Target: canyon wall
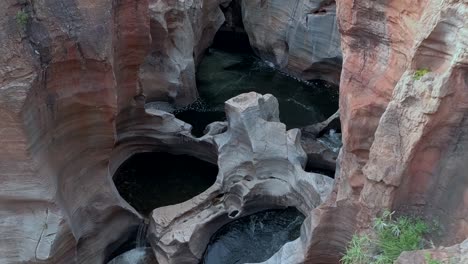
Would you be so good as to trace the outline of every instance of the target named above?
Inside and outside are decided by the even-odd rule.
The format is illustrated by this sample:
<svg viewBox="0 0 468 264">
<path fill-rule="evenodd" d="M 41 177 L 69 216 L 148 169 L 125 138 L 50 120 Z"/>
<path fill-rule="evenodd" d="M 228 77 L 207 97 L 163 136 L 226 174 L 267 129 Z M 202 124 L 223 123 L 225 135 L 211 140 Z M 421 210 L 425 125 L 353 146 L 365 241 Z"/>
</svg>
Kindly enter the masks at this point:
<svg viewBox="0 0 468 264">
<path fill-rule="evenodd" d="M 263 59 L 269 62 L 277 68 L 303 80 L 322 79 L 338 84 L 340 76 L 342 56 L 340 46 L 340 37 L 337 26 L 336 13 L 336 5 L 334 0 L 300 0 L 294 1 L 272 0 L 243 0 L 242 5 L 242 18 L 245 29 L 249 37 L 250 43 L 255 53 Z"/>
<path fill-rule="evenodd" d="M 2 261 L 9 263 L 46 261 L 53 263 L 99 263 L 105 261 L 107 255 L 140 224 L 140 217 L 120 196 L 114 186 L 107 166 L 114 144 L 116 131 L 114 121 L 119 112 L 128 107 L 137 91 L 137 71 L 149 45 L 148 1 L 65 1 L 30 1 L 2 1 L 1 42 L 1 84 L 1 131 L 8 148 L 2 148 L 0 177 L 2 182 L 2 217 L 1 228 L 5 231 L 0 243 Z"/>
<path fill-rule="evenodd" d="M 342 123 L 343 142 L 338 169 L 335 195 L 316 211 L 317 218 L 313 225 L 313 240 L 309 245 L 308 260 L 312 263 L 337 263 L 353 233 L 369 229 L 373 218 L 384 209 L 396 210 L 398 214 L 417 215 L 440 224 L 440 235 L 433 234 L 432 240 L 437 244 L 448 245 L 461 242 L 468 237 L 467 221 L 468 216 L 466 164 L 467 146 L 466 136 L 467 124 L 468 54 L 467 29 L 468 3 L 461 1 L 413 1 L 338 1 L 338 13 L 344 58 L 340 89 L 340 115 Z M 344 230 L 342 225 L 355 223 Z M 418 75 L 427 68 L 427 73 Z M 327 235 L 329 240 L 320 240 Z M 332 233 L 327 230 L 341 230 Z"/>
<path fill-rule="evenodd" d="M 190 134 L 191 126 L 162 111 L 145 108 L 145 101 L 163 100 L 183 106 L 196 98 L 194 68 L 223 20 L 219 5 L 226 1 L 105 0 L 101 1 L 49 0 L 27 1 L 5 0 L 0 2 L 0 154 L 0 230 L 0 261 L 7 263 L 103 263 L 137 230 L 142 217 L 120 197 L 112 181 L 112 174 L 125 159 L 137 152 L 155 150 L 191 154 L 213 163 L 218 162 L 219 150 L 212 139 L 195 139 Z M 343 68 L 340 85 L 340 113 L 344 143 L 339 159 L 335 185 L 331 195 L 319 208 L 311 209 L 326 196 L 312 192 L 308 198 L 316 197 L 302 209 L 308 216 L 299 239 L 285 246 L 269 263 L 289 263 L 284 260 L 309 263 L 337 263 L 353 233 L 368 229 L 372 218 L 385 207 L 402 213 L 415 213 L 440 222 L 443 233 L 433 241 L 449 246 L 464 241 L 468 235 L 468 179 L 465 174 L 468 140 L 468 42 L 468 2 L 456 0 L 413 0 L 395 1 L 343 0 L 336 3 L 343 53 Z M 337 83 L 341 58 L 333 1 L 252 1 L 242 1 L 244 25 L 256 54 L 281 69 L 304 79 L 324 78 Z M 309 194 L 303 187 L 303 178 L 310 175 L 302 171 L 305 153 L 293 153 L 291 158 L 288 151 L 298 148 L 298 131 L 286 132 L 279 122 L 265 122 L 288 143 L 278 147 L 291 146 L 289 150 L 280 149 L 290 163 L 289 170 L 275 179 L 259 179 L 274 190 L 270 182 L 290 174 L 298 196 Z M 176 245 L 169 240 L 158 241 L 153 237 L 152 242 L 161 258 L 176 261 L 179 256 L 170 252 L 173 247 L 189 255 L 193 262 L 202 254 L 201 243 L 192 251 L 187 245 L 197 243 L 189 239 Z M 170 236 L 172 224 L 153 218 L 153 236 L 162 230 Z M 218 145 L 231 150 L 230 133 L 218 137 Z M 222 134 L 227 125 L 214 124 L 207 136 Z M 194 217 L 207 212 L 199 202 L 199 208 L 187 207 Z M 245 108 L 230 107 L 233 114 L 242 115 Z M 254 147 L 249 145 L 243 149 L 265 147 L 260 138 Z M 219 202 L 212 191 L 207 201 Z M 417 78 L 416 73 L 427 68 L 429 72 Z M 290 200 L 281 205 L 301 206 Z M 272 115 L 261 119 L 278 121 Z M 273 106 L 265 113 L 276 113 Z M 246 173 L 242 181 L 250 182 Z M 453 247 L 461 252 L 462 245 Z"/>
</svg>

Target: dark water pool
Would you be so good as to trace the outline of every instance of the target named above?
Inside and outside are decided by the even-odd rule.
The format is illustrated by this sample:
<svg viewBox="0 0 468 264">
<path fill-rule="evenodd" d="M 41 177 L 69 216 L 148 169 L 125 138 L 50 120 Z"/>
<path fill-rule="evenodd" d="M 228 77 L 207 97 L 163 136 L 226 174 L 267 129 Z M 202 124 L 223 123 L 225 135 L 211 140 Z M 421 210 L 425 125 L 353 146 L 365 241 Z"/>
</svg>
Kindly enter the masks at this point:
<svg viewBox="0 0 468 264">
<path fill-rule="evenodd" d="M 283 246 L 287 242 L 297 239 L 300 235 L 300 228 L 305 218 L 296 208 L 288 208 L 286 209 L 265 211 L 241 218 L 230 223 L 224 226 L 213 235 L 202 260 L 201 264 L 239 264 L 249 262 L 261 262 L 267 260 Z"/>
<path fill-rule="evenodd" d="M 175 113 L 177 117 L 193 125 L 195 135 L 201 135 L 206 125 L 212 122 L 225 119 L 224 106 L 225 101 L 242 93 L 254 91 L 263 94 L 269 93 L 274 95 L 279 101 L 281 121 L 286 124 L 288 128 L 300 127 L 322 121 L 338 110 L 338 87 L 324 81 L 316 80 L 305 83 L 283 74 L 269 66 L 249 53 L 237 53 L 227 52 L 216 49 L 210 49 L 198 68 L 197 75 L 197 82 L 200 99 L 188 107 Z"/>
<path fill-rule="evenodd" d="M 158 153 L 150 152 L 136 154 L 131 157 L 122 164 L 114 175 L 114 182 L 121 196 L 131 205 L 141 213 L 146 215 L 156 208 L 180 203 L 190 199 L 206 190 L 215 182 L 218 170 L 217 166 L 190 156 L 184 155 L 174 155 L 166 153 Z"/>
</svg>

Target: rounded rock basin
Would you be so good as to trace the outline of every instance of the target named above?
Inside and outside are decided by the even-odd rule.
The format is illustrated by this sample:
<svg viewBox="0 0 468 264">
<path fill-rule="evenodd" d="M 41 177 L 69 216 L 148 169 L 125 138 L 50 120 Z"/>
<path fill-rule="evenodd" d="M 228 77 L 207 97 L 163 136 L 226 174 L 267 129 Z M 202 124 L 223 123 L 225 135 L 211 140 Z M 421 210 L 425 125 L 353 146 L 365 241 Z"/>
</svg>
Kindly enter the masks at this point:
<svg viewBox="0 0 468 264">
<path fill-rule="evenodd" d="M 201 264 L 236 264 L 262 262 L 267 260 L 282 247 L 285 243 L 297 239 L 300 235 L 300 228 L 305 218 L 304 215 L 294 208 L 285 208 L 287 209 L 269 210 L 246 216 L 225 225 L 213 235 L 202 259 Z"/>
<path fill-rule="evenodd" d="M 121 196 L 131 205 L 142 214 L 147 215 L 156 208 L 180 203 L 190 199 L 208 189 L 215 182 L 218 170 L 217 166 L 187 155 L 174 155 L 166 153 L 161 153 L 149 152 L 135 154 L 125 161 L 118 169 L 114 175 L 114 182 Z"/>
</svg>

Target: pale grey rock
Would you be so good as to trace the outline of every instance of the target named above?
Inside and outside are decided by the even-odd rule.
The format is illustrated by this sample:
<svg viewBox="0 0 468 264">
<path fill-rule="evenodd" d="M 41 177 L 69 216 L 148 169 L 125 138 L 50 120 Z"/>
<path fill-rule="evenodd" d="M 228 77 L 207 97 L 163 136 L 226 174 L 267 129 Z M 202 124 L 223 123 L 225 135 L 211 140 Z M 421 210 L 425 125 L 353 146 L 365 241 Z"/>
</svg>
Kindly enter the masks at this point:
<svg viewBox="0 0 468 264">
<path fill-rule="evenodd" d="M 281 70 L 289 73 L 303 80 L 322 79 L 335 83 L 339 83 L 342 56 L 340 45 L 340 35 L 337 27 L 336 16 L 336 5 L 334 0 L 301 0 L 295 1 L 273 0 L 251 0 L 242 2 L 242 13 L 244 26 L 253 49 L 259 56 Z"/>
<path fill-rule="evenodd" d="M 223 225 L 235 219 L 261 210 L 294 206 L 306 215 L 326 199 L 332 188 L 333 180 L 323 175 L 308 173 L 303 170 L 306 160 L 306 155 L 300 144 L 300 132 L 297 128 L 287 131 L 285 125 L 279 122 L 278 113 L 278 101 L 271 95 L 262 95 L 252 92 L 234 97 L 226 102 L 227 130 L 223 133 L 191 140 L 213 144 L 219 170 L 215 184 L 201 194 L 183 203 L 155 209 L 151 215 L 149 233 L 149 239 L 159 263 L 164 264 L 168 263 L 179 264 L 199 262 L 212 234 Z"/>
</svg>

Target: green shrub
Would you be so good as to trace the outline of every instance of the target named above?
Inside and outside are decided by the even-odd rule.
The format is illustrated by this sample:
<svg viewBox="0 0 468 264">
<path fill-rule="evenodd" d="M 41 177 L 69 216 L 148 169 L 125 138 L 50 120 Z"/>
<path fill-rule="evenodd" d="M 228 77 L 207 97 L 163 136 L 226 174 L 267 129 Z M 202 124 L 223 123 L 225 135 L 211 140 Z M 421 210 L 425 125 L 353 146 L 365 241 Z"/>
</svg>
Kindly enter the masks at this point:
<svg viewBox="0 0 468 264">
<path fill-rule="evenodd" d="M 370 263 L 371 259 L 371 255 L 369 253 L 369 248 L 372 241 L 366 236 L 354 235 L 351 240 L 347 249 L 346 256 L 345 254 L 341 260 L 342 264 L 366 264 Z"/>
<path fill-rule="evenodd" d="M 20 25 L 22 29 L 25 29 L 27 24 L 29 20 L 29 15 L 24 11 L 19 11 L 16 15 L 16 20 L 18 24 L 19 25 Z"/>
<path fill-rule="evenodd" d="M 414 81 L 415 80 L 419 80 L 425 75 L 431 71 L 427 68 L 423 68 L 421 69 L 416 70 L 413 76 Z"/>
<path fill-rule="evenodd" d="M 405 217 L 401 217 L 396 220 L 392 220 L 391 213 L 386 219 L 380 220 L 385 222 L 387 224 L 380 230 L 376 230 L 378 239 L 377 243 L 380 250 L 386 261 L 380 263 L 393 263 L 403 251 L 409 251 L 421 249 L 424 247 L 423 241 L 423 237 L 429 230 L 428 226 L 422 221 L 418 219 L 412 219 Z"/>
<path fill-rule="evenodd" d="M 424 248 L 424 241 L 423 236 L 429 232 L 429 227 L 422 220 L 405 217 L 400 217 L 397 219 L 393 219 L 393 213 L 388 212 L 384 212 L 381 217 L 375 219 L 373 228 L 376 234 L 376 239 L 371 240 L 366 237 L 355 235 L 351 241 L 346 253 L 341 260 L 343 264 L 392 264 L 403 251 L 410 251 Z M 365 262 L 359 262 L 363 260 Z"/>
</svg>

